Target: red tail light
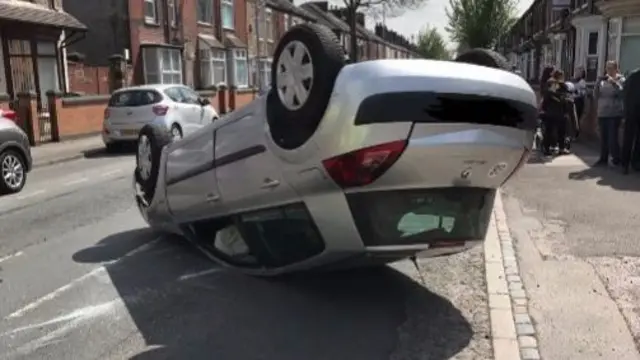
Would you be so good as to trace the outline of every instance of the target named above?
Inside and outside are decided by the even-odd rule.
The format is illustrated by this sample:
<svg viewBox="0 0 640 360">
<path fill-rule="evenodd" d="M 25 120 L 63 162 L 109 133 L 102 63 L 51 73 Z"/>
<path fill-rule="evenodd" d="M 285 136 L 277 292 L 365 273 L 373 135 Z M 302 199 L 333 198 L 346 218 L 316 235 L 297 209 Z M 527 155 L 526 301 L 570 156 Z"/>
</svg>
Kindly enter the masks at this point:
<svg viewBox="0 0 640 360">
<path fill-rule="evenodd" d="M 15 111 L 11 110 L 1 110 L 0 113 L 1 116 L 14 122 L 18 121 L 17 120 L 17 114 Z"/>
<path fill-rule="evenodd" d="M 524 152 L 516 166 L 515 165 L 514 169 L 508 177 L 503 181 L 502 185 L 506 184 L 507 181 L 528 161 L 529 156 L 531 152 L 530 150 L 525 148 Z"/>
<path fill-rule="evenodd" d="M 105 108 L 104 113 L 104 119 L 108 119 L 110 115 L 110 110 L 107 108 Z"/>
<path fill-rule="evenodd" d="M 357 150 L 328 159 L 324 160 L 323 164 L 328 173 L 337 184 L 343 188 L 362 186 L 372 183 L 391 167 L 398 159 L 406 147 L 407 143 L 405 140 L 401 140 Z"/>
<path fill-rule="evenodd" d="M 168 106 L 160 105 L 154 105 L 152 109 L 153 113 L 158 116 L 165 116 L 169 108 Z"/>
</svg>

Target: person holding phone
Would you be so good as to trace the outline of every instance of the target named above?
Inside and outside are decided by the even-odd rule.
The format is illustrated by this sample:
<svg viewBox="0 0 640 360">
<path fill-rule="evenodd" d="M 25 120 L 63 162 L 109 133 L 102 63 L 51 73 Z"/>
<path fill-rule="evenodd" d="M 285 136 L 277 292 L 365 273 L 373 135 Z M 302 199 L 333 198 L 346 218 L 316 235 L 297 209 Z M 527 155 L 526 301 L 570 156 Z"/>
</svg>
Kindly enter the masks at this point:
<svg viewBox="0 0 640 360">
<path fill-rule="evenodd" d="M 619 73 L 617 61 L 608 61 L 606 65 L 606 71 L 604 75 L 598 79 L 594 91 L 594 97 L 597 104 L 597 113 L 600 132 L 600 156 L 594 166 L 607 166 L 609 162 L 609 156 L 611 156 L 612 164 L 616 166 L 621 165 L 620 156 L 619 129 L 622 121 L 624 108 L 623 107 L 622 93 L 625 79 L 623 75 Z"/>
</svg>

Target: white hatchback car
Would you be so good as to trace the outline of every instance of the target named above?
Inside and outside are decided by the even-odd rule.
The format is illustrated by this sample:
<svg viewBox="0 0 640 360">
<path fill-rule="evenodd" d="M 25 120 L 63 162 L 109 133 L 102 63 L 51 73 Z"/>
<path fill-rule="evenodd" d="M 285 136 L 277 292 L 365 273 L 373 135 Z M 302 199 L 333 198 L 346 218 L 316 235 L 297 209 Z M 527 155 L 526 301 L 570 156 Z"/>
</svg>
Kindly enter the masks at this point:
<svg viewBox="0 0 640 360">
<path fill-rule="evenodd" d="M 140 130 L 146 123 L 153 123 L 161 125 L 171 132 L 173 138 L 180 138 L 210 123 L 218 117 L 218 113 L 211 105 L 208 99 L 200 97 L 195 91 L 185 85 L 177 84 L 161 84 L 130 87 L 117 90 L 113 93 L 105 110 L 102 135 L 105 144 L 108 150 L 113 150 L 121 142 L 136 140 Z"/>
</svg>

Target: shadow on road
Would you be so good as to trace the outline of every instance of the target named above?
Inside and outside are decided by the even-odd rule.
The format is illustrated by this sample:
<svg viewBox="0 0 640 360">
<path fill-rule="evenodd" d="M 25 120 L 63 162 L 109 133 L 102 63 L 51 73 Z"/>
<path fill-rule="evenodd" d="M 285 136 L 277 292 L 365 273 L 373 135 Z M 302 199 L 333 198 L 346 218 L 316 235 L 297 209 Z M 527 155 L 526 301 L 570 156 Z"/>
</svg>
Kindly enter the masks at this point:
<svg viewBox="0 0 640 360">
<path fill-rule="evenodd" d="M 135 141 L 130 143 L 124 143 L 114 150 L 108 151 L 104 148 L 94 149 L 87 150 L 83 152 L 84 157 L 88 159 L 107 158 L 126 156 L 130 156 L 135 154 L 136 148 Z"/>
<path fill-rule="evenodd" d="M 640 191 L 640 178 L 635 174 L 633 172 L 628 175 L 624 175 L 619 167 L 591 167 L 583 170 L 569 173 L 568 178 L 571 180 L 586 180 L 597 179 L 597 184 L 603 186 L 608 186 L 616 190 L 627 191 Z"/>
<path fill-rule="evenodd" d="M 395 351 L 431 359 L 448 359 L 466 347 L 473 334 L 469 323 L 449 301 L 433 293 L 403 274 L 388 267 L 355 271 L 297 276 L 287 280 L 263 279 L 241 275 L 215 266 L 185 242 L 175 238 L 165 238 L 155 246 L 106 267 L 111 279 L 147 346 L 135 346 L 123 356 L 133 359 L 215 359 L 342 360 L 387 360 Z M 150 238 L 142 235 L 142 229 L 109 236 L 95 246 L 76 253 L 73 258 L 80 262 L 99 262 L 120 257 L 131 251 L 137 238 Z M 404 327 L 408 317 L 420 319 L 420 326 L 410 331 Z M 407 314 L 407 302 L 421 305 Z"/>
</svg>

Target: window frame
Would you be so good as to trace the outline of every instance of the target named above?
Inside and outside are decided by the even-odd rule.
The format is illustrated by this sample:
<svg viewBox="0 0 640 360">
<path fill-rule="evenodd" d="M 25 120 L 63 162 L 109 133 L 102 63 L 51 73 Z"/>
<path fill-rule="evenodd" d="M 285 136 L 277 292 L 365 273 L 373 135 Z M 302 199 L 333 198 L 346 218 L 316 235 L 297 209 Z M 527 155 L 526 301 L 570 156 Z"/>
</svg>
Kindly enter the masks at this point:
<svg viewBox="0 0 640 360">
<path fill-rule="evenodd" d="M 220 0 L 220 19 L 222 28 L 228 30 L 234 30 L 235 28 L 235 7 L 234 0 Z M 227 7 L 231 9 L 231 23 L 229 24 L 225 22 L 225 16 L 224 18 L 225 12 L 225 7 Z"/>
<path fill-rule="evenodd" d="M 182 55 L 180 49 L 177 49 L 165 47 L 146 47 L 142 49 L 143 54 L 143 68 L 145 84 L 184 84 L 183 62 Z M 147 60 L 149 60 L 148 55 L 150 51 L 155 57 L 155 64 L 157 67 L 153 70 L 157 71 L 150 71 L 150 65 Z M 164 75 L 173 76 L 179 75 L 179 82 L 164 82 Z M 165 62 L 164 55 L 165 53 L 169 54 L 169 64 L 170 69 L 164 69 Z M 172 53 L 177 51 L 178 55 L 178 62 L 176 67 L 173 63 L 175 59 Z M 153 75 L 157 76 L 158 82 L 149 82 L 149 75 Z"/>
<path fill-rule="evenodd" d="M 238 88 L 249 88 L 249 63 L 248 50 L 244 48 L 230 48 L 229 51 L 231 55 L 230 58 L 232 65 L 229 69 L 232 75 L 231 79 L 231 83 Z M 247 80 L 242 83 L 239 82 L 239 69 L 238 62 L 244 62 L 244 68 L 246 73 L 245 80 Z"/>
<path fill-rule="evenodd" d="M 207 25 L 209 26 L 213 25 L 214 21 L 213 6 L 213 2 L 210 0 L 196 0 L 196 20 L 197 24 Z M 202 20 L 201 15 L 199 10 L 199 6 L 198 6 L 201 1 L 204 1 L 205 6 L 206 4 L 205 13 Z"/>
<path fill-rule="evenodd" d="M 179 9 L 176 2 L 179 0 L 167 0 L 168 2 L 169 11 L 170 25 L 173 27 L 177 27 L 178 23 L 179 15 Z"/>
<path fill-rule="evenodd" d="M 158 17 L 157 4 L 156 0 L 144 0 L 144 7 L 143 11 L 144 17 L 144 22 L 147 24 L 158 24 Z M 148 7 L 147 9 L 148 4 L 152 4 L 153 14 L 151 15 L 147 14 Z"/>
<path fill-rule="evenodd" d="M 212 48 L 205 48 L 200 50 L 200 66 L 207 66 L 209 71 L 209 78 L 206 82 L 201 75 L 201 83 L 204 83 L 204 87 L 216 86 L 227 83 L 228 73 L 227 58 L 227 54 L 224 49 Z M 220 80 L 216 78 L 215 68 L 214 64 L 218 65 L 222 64 L 223 69 L 222 73 L 224 78 Z M 209 55 L 205 57 L 202 56 L 203 52 Z"/>
</svg>

